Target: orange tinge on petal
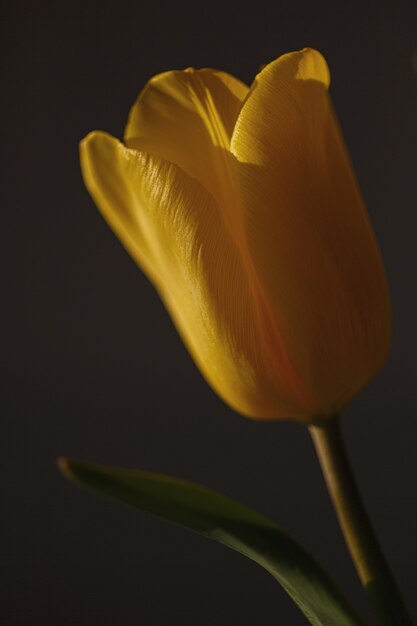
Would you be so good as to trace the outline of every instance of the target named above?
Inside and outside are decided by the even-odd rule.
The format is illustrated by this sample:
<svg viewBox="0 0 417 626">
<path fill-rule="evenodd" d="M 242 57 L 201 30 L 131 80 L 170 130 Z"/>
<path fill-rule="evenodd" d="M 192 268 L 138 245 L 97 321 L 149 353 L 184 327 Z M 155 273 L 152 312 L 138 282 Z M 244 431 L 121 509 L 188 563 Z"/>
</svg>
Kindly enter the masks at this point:
<svg viewBox="0 0 417 626">
<path fill-rule="evenodd" d="M 316 51 L 306 50 L 281 57 L 261 70 L 250 89 L 227 73 L 209 69 L 166 72 L 151 80 L 140 95 L 129 116 L 124 145 L 105 133 L 93 132 L 81 143 L 81 161 L 85 183 L 106 220 L 156 287 L 199 368 L 218 394 L 236 411 L 256 419 L 290 418 L 308 422 L 330 416 L 341 409 L 374 375 L 385 361 L 390 339 L 390 304 L 381 258 L 328 96 L 329 72 L 323 57 Z"/>
</svg>

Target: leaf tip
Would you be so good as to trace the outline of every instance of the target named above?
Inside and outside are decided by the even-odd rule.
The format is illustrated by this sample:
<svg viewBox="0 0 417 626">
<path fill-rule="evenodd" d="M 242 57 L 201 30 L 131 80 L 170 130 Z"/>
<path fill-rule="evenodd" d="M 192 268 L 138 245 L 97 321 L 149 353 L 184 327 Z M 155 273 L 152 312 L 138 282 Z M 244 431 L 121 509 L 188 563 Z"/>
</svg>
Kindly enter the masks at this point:
<svg viewBox="0 0 417 626">
<path fill-rule="evenodd" d="M 70 462 L 68 458 L 66 457 L 58 457 L 56 461 L 57 466 L 61 473 L 67 476 L 70 474 Z"/>
</svg>

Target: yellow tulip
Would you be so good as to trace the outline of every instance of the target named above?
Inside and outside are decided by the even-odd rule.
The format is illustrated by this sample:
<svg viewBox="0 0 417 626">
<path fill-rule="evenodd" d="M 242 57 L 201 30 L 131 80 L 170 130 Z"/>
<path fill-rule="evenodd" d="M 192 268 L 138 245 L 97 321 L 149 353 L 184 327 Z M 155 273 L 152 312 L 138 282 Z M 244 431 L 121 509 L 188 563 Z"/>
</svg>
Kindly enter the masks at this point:
<svg viewBox="0 0 417 626">
<path fill-rule="evenodd" d="M 390 341 L 390 302 L 382 260 L 328 94 L 329 72 L 323 56 L 313 49 L 283 55 L 261 70 L 250 88 L 229 74 L 213 69 L 170 71 L 151 78 L 131 110 L 123 143 L 103 132 L 92 132 L 81 142 L 81 162 L 85 183 L 105 219 L 155 286 L 199 369 L 218 394 L 237 412 L 256 419 L 296 419 L 310 424 L 338 413 L 377 372 L 386 358 Z"/>
</svg>

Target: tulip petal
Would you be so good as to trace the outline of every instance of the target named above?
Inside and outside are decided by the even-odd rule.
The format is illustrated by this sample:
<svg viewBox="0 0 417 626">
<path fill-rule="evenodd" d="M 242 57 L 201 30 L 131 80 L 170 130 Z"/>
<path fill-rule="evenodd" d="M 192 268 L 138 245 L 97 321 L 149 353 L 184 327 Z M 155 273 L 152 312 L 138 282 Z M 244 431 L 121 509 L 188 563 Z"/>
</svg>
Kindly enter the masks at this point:
<svg viewBox="0 0 417 626">
<path fill-rule="evenodd" d="M 338 411 L 369 381 L 385 360 L 390 338 L 390 309 L 388 292 L 381 258 L 328 95 L 329 73 L 325 60 L 317 51 L 307 49 L 300 52 L 287 54 L 267 66 L 258 74 L 237 120 L 230 148 L 239 163 L 236 169 L 248 249 L 266 301 L 271 310 L 271 324 L 279 328 L 285 339 L 291 362 L 305 388 L 306 410 L 316 417 Z"/>
<path fill-rule="evenodd" d="M 227 73 L 211 69 L 197 70 L 190 68 L 183 71 L 170 71 L 153 77 L 140 94 L 130 113 L 124 137 L 126 145 L 162 158 L 178 165 L 190 176 L 197 180 L 219 201 L 228 196 L 230 184 L 230 168 L 227 157 L 233 129 L 243 101 L 248 92 L 248 87 L 240 81 Z"/>
<path fill-rule="evenodd" d="M 239 250 L 225 225 L 223 214 L 213 197 L 196 181 L 175 165 L 157 157 L 129 148 L 105 133 L 94 132 L 81 143 L 81 164 L 86 185 L 105 218 L 128 250 L 154 283 L 186 344 L 202 372 L 220 396 L 236 410 L 245 415 L 257 418 L 299 417 L 285 383 L 278 384 L 270 377 L 260 334 L 257 303 Z"/>
</svg>

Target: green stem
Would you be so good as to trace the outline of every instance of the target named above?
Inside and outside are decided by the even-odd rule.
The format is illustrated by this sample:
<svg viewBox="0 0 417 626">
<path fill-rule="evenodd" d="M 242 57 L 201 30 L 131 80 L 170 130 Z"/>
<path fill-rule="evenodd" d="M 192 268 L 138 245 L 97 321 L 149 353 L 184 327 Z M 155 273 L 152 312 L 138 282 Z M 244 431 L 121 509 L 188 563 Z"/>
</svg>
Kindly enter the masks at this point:
<svg viewBox="0 0 417 626">
<path fill-rule="evenodd" d="M 322 424 L 311 426 L 309 428 L 320 463 L 326 484 L 346 542 L 360 579 L 379 619 L 382 626 L 412 626 L 412 622 L 374 533 L 354 479 L 341 434 L 339 421 L 336 417 Z"/>
</svg>

